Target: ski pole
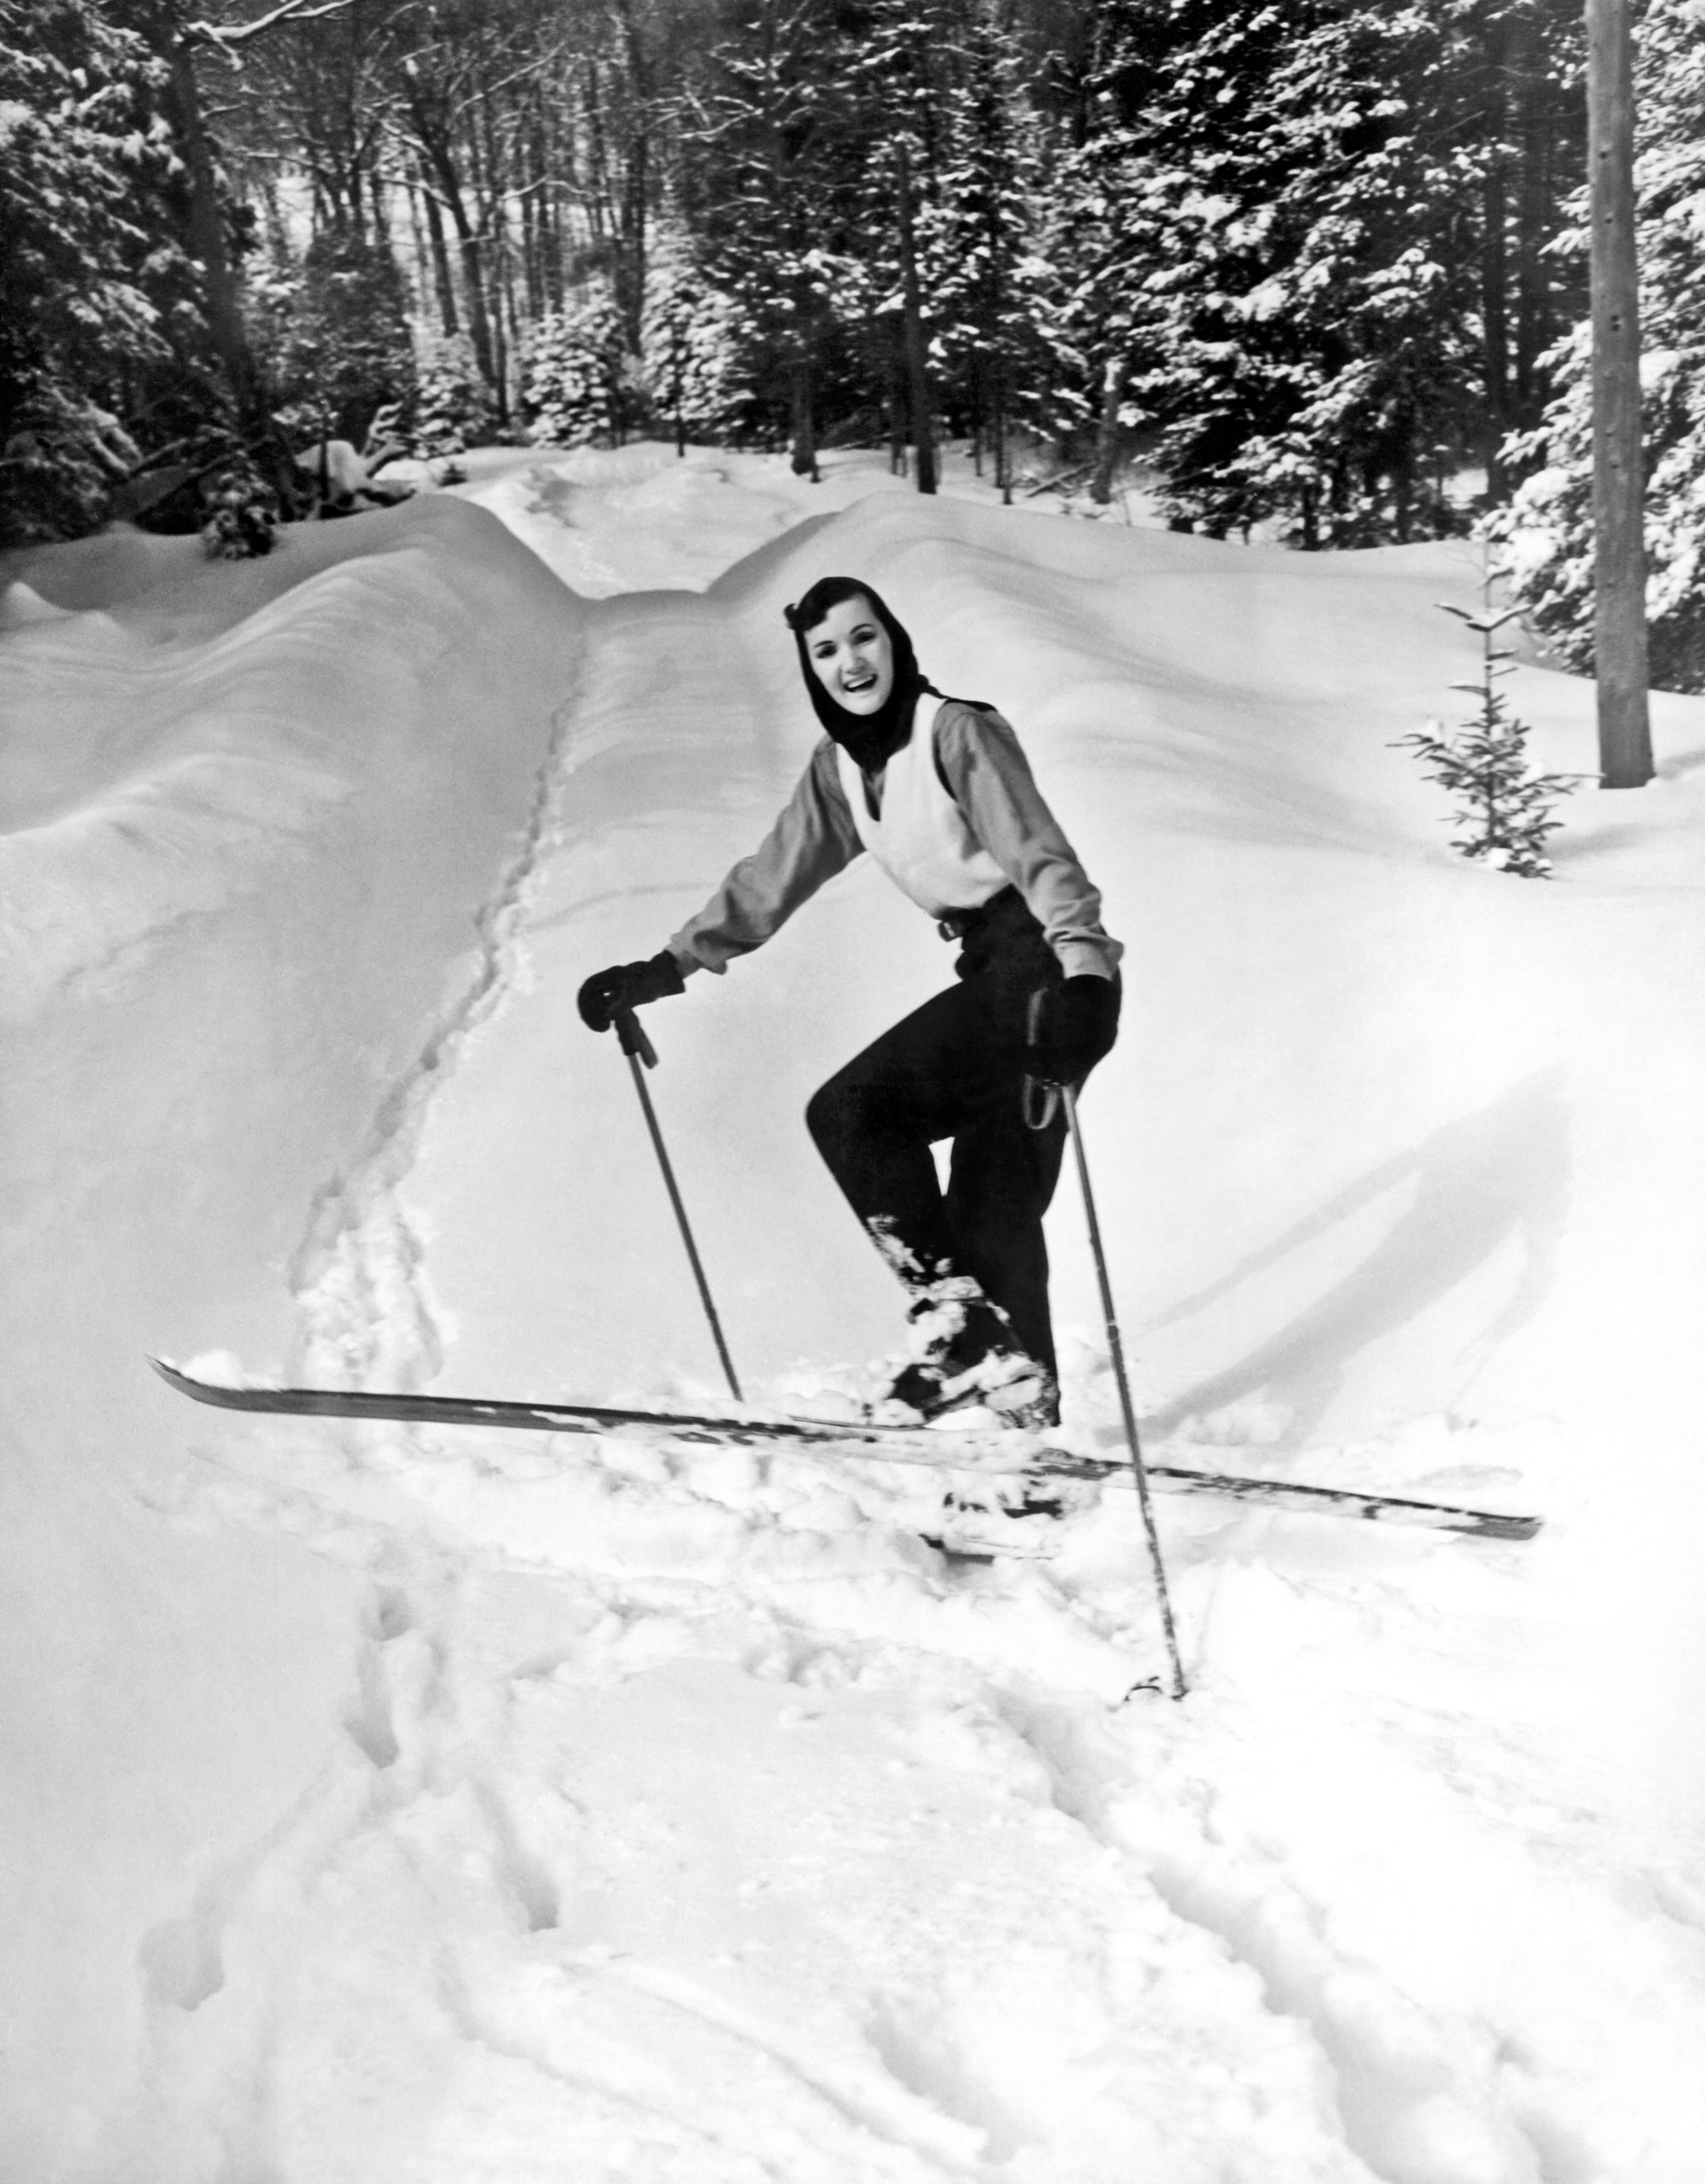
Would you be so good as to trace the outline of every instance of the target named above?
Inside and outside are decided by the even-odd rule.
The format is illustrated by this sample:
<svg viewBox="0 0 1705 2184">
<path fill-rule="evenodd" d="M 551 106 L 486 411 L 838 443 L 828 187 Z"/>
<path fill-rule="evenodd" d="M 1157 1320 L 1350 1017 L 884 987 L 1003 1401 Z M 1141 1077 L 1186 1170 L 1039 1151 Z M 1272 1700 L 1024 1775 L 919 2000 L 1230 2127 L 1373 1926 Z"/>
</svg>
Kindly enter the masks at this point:
<svg viewBox="0 0 1705 2184">
<path fill-rule="evenodd" d="M 1074 1153 L 1106 1323 L 1110 1353 L 1121 1404 L 1123 1426 L 1145 1530 L 1173 1680 L 1172 1697 L 1182 1700 L 1186 1690 L 1167 1580 L 1154 1516 L 1146 1469 L 1142 1454 L 1077 1108 L 1075 1089 L 1063 1085 L 1061 1089 Z"/>
<path fill-rule="evenodd" d="M 735 1401 L 744 1399 L 688 1219 L 642 1069 L 654 1069 L 659 1065 L 656 1052 L 632 1008 L 616 1011 L 611 1020 L 623 1053 L 627 1057 L 632 1078 L 724 1373 Z"/>
</svg>

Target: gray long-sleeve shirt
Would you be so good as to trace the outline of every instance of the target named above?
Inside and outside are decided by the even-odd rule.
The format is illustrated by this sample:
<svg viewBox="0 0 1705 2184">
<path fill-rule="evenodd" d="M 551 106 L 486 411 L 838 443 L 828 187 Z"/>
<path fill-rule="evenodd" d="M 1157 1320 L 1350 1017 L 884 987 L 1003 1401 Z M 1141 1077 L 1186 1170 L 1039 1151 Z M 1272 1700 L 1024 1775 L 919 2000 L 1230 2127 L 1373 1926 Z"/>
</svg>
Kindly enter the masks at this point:
<svg viewBox="0 0 1705 2184">
<path fill-rule="evenodd" d="M 1002 716 L 949 699 L 941 705 L 934 725 L 937 759 L 944 783 L 981 844 L 1022 894 L 1067 976 L 1084 972 L 1112 978 L 1123 951 L 1100 925 L 1100 900 L 1039 790 L 1015 732 Z M 730 961 L 760 946 L 810 897 L 865 851 L 842 785 L 836 746 L 827 735 L 819 742 L 790 800 L 760 848 L 735 865 L 706 905 L 666 944 L 686 972 L 703 968 L 722 973 Z M 872 783 L 879 798 L 881 775 Z"/>
</svg>

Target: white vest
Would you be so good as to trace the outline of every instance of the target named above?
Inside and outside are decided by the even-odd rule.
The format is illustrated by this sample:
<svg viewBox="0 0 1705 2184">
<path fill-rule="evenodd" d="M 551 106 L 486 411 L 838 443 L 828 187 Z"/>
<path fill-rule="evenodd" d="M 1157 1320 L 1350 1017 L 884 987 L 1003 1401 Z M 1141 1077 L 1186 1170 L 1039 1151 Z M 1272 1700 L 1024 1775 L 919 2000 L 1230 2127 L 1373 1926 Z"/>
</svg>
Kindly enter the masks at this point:
<svg viewBox="0 0 1705 2184">
<path fill-rule="evenodd" d="M 980 905 L 1010 884 L 1007 876 L 978 841 L 960 808 L 943 784 L 936 765 L 935 725 L 943 699 L 926 693 L 918 698 L 910 739 L 885 763 L 879 817 L 870 812 L 864 774 L 845 749 L 836 748 L 840 779 L 861 841 L 903 892 L 933 917 Z"/>
</svg>

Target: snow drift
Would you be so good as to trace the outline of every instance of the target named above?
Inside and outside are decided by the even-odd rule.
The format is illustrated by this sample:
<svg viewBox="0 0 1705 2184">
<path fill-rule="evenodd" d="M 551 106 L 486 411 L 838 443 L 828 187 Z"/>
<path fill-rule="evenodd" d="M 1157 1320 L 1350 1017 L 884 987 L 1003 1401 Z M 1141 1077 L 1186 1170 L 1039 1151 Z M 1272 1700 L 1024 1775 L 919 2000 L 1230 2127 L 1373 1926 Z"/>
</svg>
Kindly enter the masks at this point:
<svg viewBox="0 0 1705 2184">
<path fill-rule="evenodd" d="M 323 1203 L 485 975 L 482 921 L 518 851 L 577 652 L 578 605 L 487 516 L 434 499 L 384 520 L 297 534 L 272 561 L 209 571 L 196 543 L 119 538 L 34 557 L 5 597 L 5 1306 L 11 1373 L 4 1418 L 6 1854 L 6 2173 L 59 2175 L 135 2070 L 149 1993 L 187 1995 L 215 1976 L 190 1905 L 233 1860 L 240 1864 L 326 1759 L 359 1602 L 343 1574 L 279 1533 L 209 1534 L 166 1514 L 181 1496 L 185 1424 L 138 1386 L 138 1346 L 206 1328 L 265 1351 L 292 1325 L 292 1269 Z"/>
<path fill-rule="evenodd" d="M 816 501 L 777 462 L 638 452 L 512 462 L 470 488 L 509 527 L 446 495 L 293 538 L 271 564 L 206 571 L 175 543 L 114 538 L 31 559 L 6 596 L 7 1434 L 7 2174 L 85 2180 L 606 2178 L 1393 2179 L 1393 2184 L 1689 2184 L 1705 2137 L 1696 2064 L 1705 2025 L 1697 1462 L 1702 944 L 1697 913 L 1705 707 L 1660 701 L 1661 781 L 1638 798 L 1578 797 L 1547 887 L 1452 862 L 1435 795 L 1391 742 L 1452 699 L 1474 647 L 1433 602 L 1478 595 L 1467 548 L 1307 558 L 891 493 L 848 461 Z M 621 1059 L 572 1013 L 587 970 L 655 949 L 768 822 L 810 747 L 778 606 L 829 569 L 870 572 L 910 621 L 932 677 L 1011 715 L 1128 950 L 1127 1032 L 1084 1110 L 1152 1445 L 1190 1461 L 1543 1508 L 1541 1539 L 1513 1548 L 1185 1503 L 1161 1511 L 1194 1691 L 1181 1708 L 1128 1691 L 1158 1665 L 1131 1496 L 1108 1492 L 1046 1566 L 950 1567 L 915 1538 L 929 1475 L 794 1457 L 237 1420 L 187 1411 L 144 1373 L 142 1351 L 233 1351 L 254 1368 L 524 1396 L 715 1396 L 718 1381 Z M 789 1397 L 894 1343 L 894 1295 L 809 1151 L 798 1113 L 829 1068 L 947 974 L 948 951 L 878 876 L 855 868 L 758 956 L 652 1011 L 660 1105 L 742 1373 Z M 1113 1418 L 1078 1206 L 1066 1185 L 1051 1224 L 1072 1435 L 1109 1445 Z M 1591 767 L 1590 692 L 1532 667 L 1513 690 L 1546 766 Z"/>
</svg>

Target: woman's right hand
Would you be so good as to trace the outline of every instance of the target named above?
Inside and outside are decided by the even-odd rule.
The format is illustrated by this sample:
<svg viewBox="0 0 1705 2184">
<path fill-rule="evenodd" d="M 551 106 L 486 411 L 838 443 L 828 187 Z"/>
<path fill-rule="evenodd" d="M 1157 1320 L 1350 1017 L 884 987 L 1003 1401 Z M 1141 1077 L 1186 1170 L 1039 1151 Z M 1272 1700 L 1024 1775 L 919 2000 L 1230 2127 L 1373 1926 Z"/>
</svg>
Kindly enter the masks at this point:
<svg viewBox="0 0 1705 2184">
<path fill-rule="evenodd" d="M 616 1014 L 683 991 L 686 980 L 677 959 L 666 948 L 644 961 L 614 966 L 589 978 L 578 990 L 578 1008 L 583 1022 L 596 1033 L 609 1030 Z"/>
</svg>

